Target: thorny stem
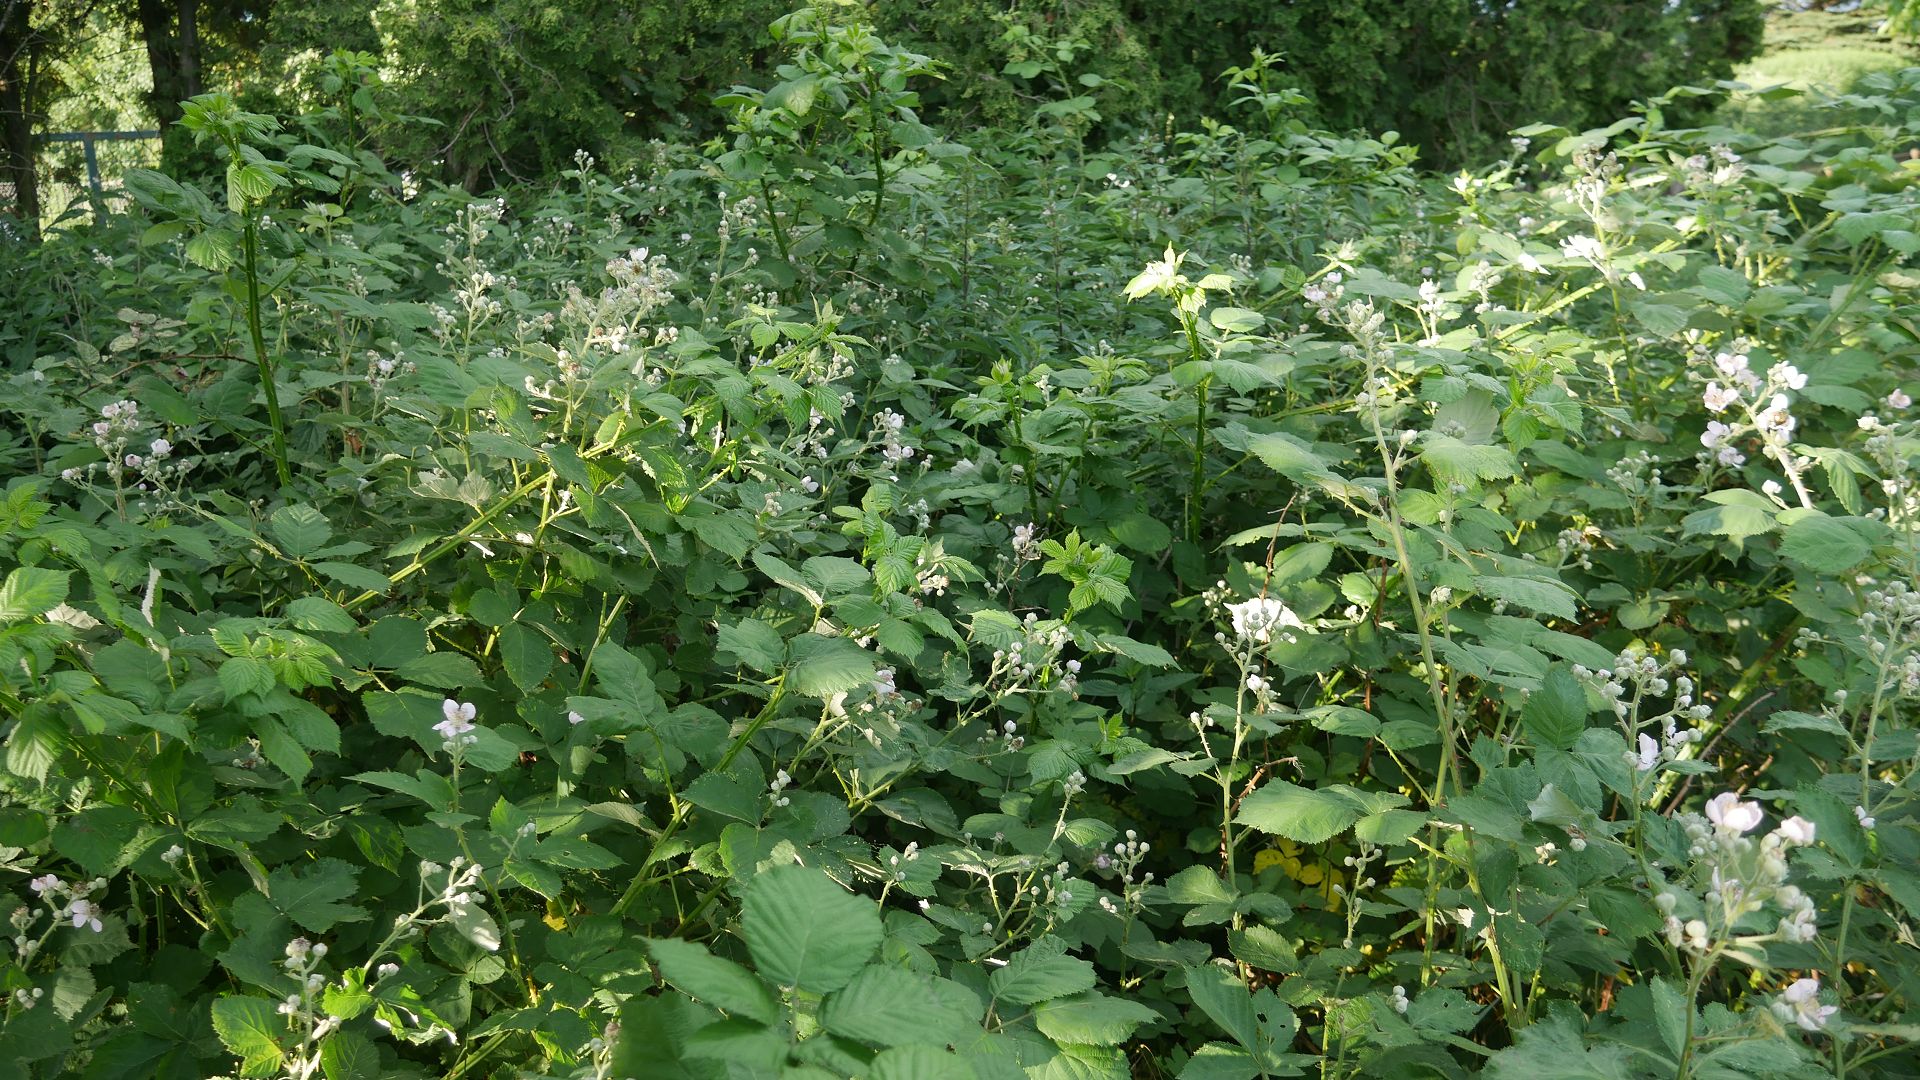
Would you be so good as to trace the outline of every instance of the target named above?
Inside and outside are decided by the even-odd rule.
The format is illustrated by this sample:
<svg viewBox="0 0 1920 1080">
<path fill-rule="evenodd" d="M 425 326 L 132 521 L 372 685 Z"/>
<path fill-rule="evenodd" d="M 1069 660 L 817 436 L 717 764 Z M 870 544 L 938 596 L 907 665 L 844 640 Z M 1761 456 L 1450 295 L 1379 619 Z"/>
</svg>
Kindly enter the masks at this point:
<svg viewBox="0 0 1920 1080">
<path fill-rule="evenodd" d="M 272 449 L 278 480 L 283 487 L 292 485 L 284 423 L 277 392 L 273 363 L 267 352 L 262 330 L 261 309 L 257 263 L 257 229 L 255 211 L 250 207 L 245 217 L 244 236 L 244 268 L 247 290 L 246 316 L 251 345 L 256 362 L 267 409 L 272 438 Z"/>
<path fill-rule="evenodd" d="M 685 823 L 691 812 L 691 804 L 683 800 L 676 800 L 676 805 L 648 855 L 641 865 L 632 883 L 611 909 L 614 914 L 625 916 L 655 879 L 646 872 L 664 856 L 669 842 Z M 776 679 L 772 693 L 760 712 L 750 720 L 712 771 L 724 772 L 752 738 L 771 719 L 785 694 L 784 679 Z"/>
<path fill-rule="evenodd" d="M 1201 524 L 1201 506 L 1205 482 L 1206 426 L 1211 374 L 1200 380 L 1195 389 L 1195 416 L 1194 420 L 1192 473 L 1188 506 L 1186 537 L 1189 543 L 1198 544 Z M 1196 325 L 1197 315 L 1183 318 L 1183 328 L 1188 339 L 1190 358 L 1196 362 L 1204 359 Z"/>
</svg>

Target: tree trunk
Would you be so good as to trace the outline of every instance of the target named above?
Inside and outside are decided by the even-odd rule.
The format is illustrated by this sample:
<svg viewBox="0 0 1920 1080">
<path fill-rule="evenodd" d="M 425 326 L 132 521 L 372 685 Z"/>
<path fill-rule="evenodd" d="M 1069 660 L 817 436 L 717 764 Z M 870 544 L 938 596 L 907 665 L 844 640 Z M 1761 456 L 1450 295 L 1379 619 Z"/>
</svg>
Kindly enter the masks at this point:
<svg viewBox="0 0 1920 1080">
<path fill-rule="evenodd" d="M 27 234 L 37 238 L 40 212 L 36 173 L 29 71 L 34 43 L 34 31 L 30 22 L 31 0 L 0 0 L 0 179 L 12 186 L 11 211 Z"/>
<path fill-rule="evenodd" d="M 174 26 L 177 5 L 163 0 L 137 0 L 137 15 L 145 45 L 152 77 L 152 89 L 149 96 L 150 106 L 163 132 L 178 121 L 182 114 L 180 103 L 192 94 L 188 93 L 182 46 L 175 35 Z M 197 82 L 197 63 L 193 63 L 194 77 Z M 185 21 L 192 23 L 190 14 Z"/>
<path fill-rule="evenodd" d="M 202 93 L 197 27 L 197 0 L 181 0 L 179 7 L 178 25 L 179 29 L 178 49 L 183 98 L 192 98 Z"/>
</svg>

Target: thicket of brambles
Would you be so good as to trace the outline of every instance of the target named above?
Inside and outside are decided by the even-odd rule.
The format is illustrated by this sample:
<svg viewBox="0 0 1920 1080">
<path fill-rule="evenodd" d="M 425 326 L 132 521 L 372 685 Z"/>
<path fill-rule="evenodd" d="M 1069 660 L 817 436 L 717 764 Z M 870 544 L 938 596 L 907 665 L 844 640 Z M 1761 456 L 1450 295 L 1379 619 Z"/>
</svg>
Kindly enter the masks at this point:
<svg viewBox="0 0 1920 1080">
<path fill-rule="evenodd" d="M 931 60 L 814 9 L 775 21 L 776 73 L 720 97 L 723 132 L 708 146 L 660 143 L 613 171 L 582 151 L 556 180 L 480 199 L 374 154 L 369 132 L 398 118 L 368 57 L 337 52 L 316 71 L 313 109 L 275 119 L 213 92 L 182 113 L 214 183 L 141 171 L 100 219 L 0 246 L 7 307 L 0 413 L 0 1057 L 31 1076 L 1032 1078 L 1489 1077 L 1499 1080 L 1913 1076 L 1916 1058 L 1920 629 L 1918 68 L 1815 103 L 1825 128 L 1770 137 L 1672 119 L 1739 86 L 1680 87 L 1598 130 L 1524 127 L 1483 166 L 1435 178 L 1405 143 L 1315 130 L 1265 54 L 1229 72 L 1231 120 L 1092 148 L 1065 92 L 961 145 L 917 115 Z"/>
</svg>

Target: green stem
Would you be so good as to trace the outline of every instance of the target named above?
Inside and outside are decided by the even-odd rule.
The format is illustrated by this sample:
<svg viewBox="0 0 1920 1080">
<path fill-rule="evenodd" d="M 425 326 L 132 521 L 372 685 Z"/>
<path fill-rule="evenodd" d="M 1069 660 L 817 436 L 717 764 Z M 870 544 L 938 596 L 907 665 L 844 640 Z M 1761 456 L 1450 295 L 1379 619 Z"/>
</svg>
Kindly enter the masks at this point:
<svg viewBox="0 0 1920 1080">
<path fill-rule="evenodd" d="M 1206 427 L 1211 379 L 1210 374 L 1201 379 L 1195 389 L 1195 408 L 1192 467 L 1187 519 L 1186 540 L 1192 544 L 1198 544 L 1201 525 L 1201 508 L 1205 485 Z M 1183 328 L 1188 339 L 1190 358 L 1197 362 L 1204 359 L 1196 325 L 1197 315 L 1183 320 Z"/>
<path fill-rule="evenodd" d="M 626 915 L 638 898 L 655 880 L 646 873 L 661 856 L 668 843 L 686 822 L 691 804 L 681 801 L 675 808 L 648 856 L 643 862 L 633 881 L 612 908 L 612 913 L 618 916 Z M 772 693 L 762 709 L 735 739 L 721 760 L 710 772 L 724 772 L 752 738 L 771 718 L 784 696 L 785 687 L 782 679 L 776 682 Z"/>
<path fill-rule="evenodd" d="M 514 489 L 476 517 L 465 527 L 428 551 L 418 556 L 406 566 L 389 576 L 390 583 L 397 583 L 418 572 L 460 546 L 496 517 L 517 503 L 519 499 L 550 479 L 553 474 L 545 472 Z M 380 592 L 369 590 L 343 605 L 349 611 L 356 610 L 380 596 Z"/>
<path fill-rule="evenodd" d="M 770 183 L 764 174 L 760 178 L 761 193 L 766 204 L 766 213 L 783 261 L 791 264 L 792 260 L 789 242 L 773 200 Z"/>
<path fill-rule="evenodd" d="M 886 196 L 886 176 L 879 123 L 877 96 L 879 92 L 876 76 L 869 72 L 867 98 L 869 118 L 869 135 L 875 175 L 875 198 L 869 222 L 869 230 L 878 224 Z"/>
<path fill-rule="evenodd" d="M 257 261 L 257 231 L 255 213 L 250 207 L 245 217 L 244 244 L 245 274 L 247 290 L 246 312 L 248 329 L 268 413 L 274 459 L 278 480 L 283 487 L 292 485 L 284 422 L 278 398 L 273 365 L 267 353 L 262 330 L 261 307 Z"/>
</svg>

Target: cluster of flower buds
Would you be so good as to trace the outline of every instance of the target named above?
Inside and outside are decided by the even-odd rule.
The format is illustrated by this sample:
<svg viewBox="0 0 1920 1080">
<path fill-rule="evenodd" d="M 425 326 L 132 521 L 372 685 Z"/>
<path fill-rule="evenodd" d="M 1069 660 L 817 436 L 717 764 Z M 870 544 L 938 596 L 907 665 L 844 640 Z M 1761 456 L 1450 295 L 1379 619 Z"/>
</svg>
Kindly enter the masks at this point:
<svg viewBox="0 0 1920 1080">
<path fill-rule="evenodd" d="M 1036 613 L 1028 612 L 1020 624 L 1021 637 L 993 654 L 989 682 L 998 682 L 1009 688 L 1038 688 L 1049 685 L 1059 690 L 1065 682 L 1069 690 L 1077 680 L 1080 665 L 1077 660 L 1056 664 L 1062 651 L 1071 641 L 1071 633 L 1063 623 L 1040 619 Z"/>
<path fill-rule="evenodd" d="M 1354 937 L 1361 914 L 1360 906 L 1352 901 L 1353 897 L 1362 890 L 1376 887 L 1379 883 L 1377 878 L 1369 875 L 1368 871 L 1371 864 L 1385 858 L 1385 849 L 1361 840 L 1357 854 L 1345 856 L 1341 862 L 1352 871 L 1353 881 L 1351 888 L 1342 882 L 1336 881 L 1331 884 L 1332 894 L 1343 901 L 1347 918 L 1347 929 L 1342 948 L 1354 948 Z"/>
<path fill-rule="evenodd" d="M 421 866 L 422 887 L 428 886 L 429 879 L 444 872 L 447 876 L 436 894 L 427 901 L 426 907 L 444 906 L 452 917 L 462 917 L 469 907 L 479 902 L 482 876 L 481 866 L 463 856 L 454 856 L 445 868 L 432 861 L 422 861 Z M 413 921 L 404 915 L 397 920 L 396 929 L 407 929 Z M 488 948 L 497 948 L 497 943 Z"/>
<path fill-rule="evenodd" d="M 911 842 L 897 854 L 888 855 L 888 878 L 894 883 L 904 883 L 908 877 L 908 865 L 920 859 L 920 848 L 918 842 Z"/>
<path fill-rule="evenodd" d="M 1599 218 L 1610 185 L 1620 176 L 1623 170 L 1616 154 L 1596 146 L 1583 146 L 1575 150 L 1572 161 L 1576 174 L 1571 184 L 1571 193 L 1574 200 L 1589 217 Z"/>
<path fill-rule="evenodd" d="M 891 470 L 912 459 L 917 452 L 917 448 L 905 436 L 906 417 L 889 408 L 882 410 L 873 420 L 873 437 L 878 443 L 887 469 Z"/>
<path fill-rule="evenodd" d="M 1155 879 L 1154 873 L 1138 869 L 1151 850 L 1151 844 L 1139 839 L 1136 830 L 1128 829 L 1123 834 L 1124 838 L 1114 843 L 1109 851 L 1103 851 L 1094 858 L 1092 866 L 1094 870 L 1116 876 L 1121 884 L 1122 898 L 1128 910 L 1138 911 L 1144 903 L 1146 889 Z M 1121 906 L 1108 897 L 1102 895 L 1098 905 L 1109 914 L 1120 914 Z"/>
<path fill-rule="evenodd" d="M 1626 457 L 1606 469 L 1605 476 L 1612 486 L 1633 499 L 1650 499 L 1660 494 L 1663 489 L 1663 477 L 1658 460 L 1650 452 L 1643 450 Z"/>
<path fill-rule="evenodd" d="M 1563 562 L 1590 570 L 1592 566 L 1592 554 L 1605 534 L 1597 525 L 1588 524 L 1578 528 L 1567 528 L 1560 531 L 1556 539 L 1556 547 Z"/>
<path fill-rule="evenodd" d="M 1040 901 L 1048 907 L 1061 908 L 1071 904 L 1075 898 L 1074 887 L 1084 884 L 1070 877 L 1070 865 L 1064 861 L 1057 864 L 1051 871 L 1043 873 L 1039 885 L 1030 887 L 1029 896 Z"/>
<path fill-rule="evenodd" d="M 1685 890 L 1668 883 L 1656 892 L 1655 903 L 1664 917 L 1664 931 L 1670 945 L 1701 957 L 1724 947 L 1739 948 L 1770 940 L 1804 943 L 1817 937 L 1817 910 L 1811 898 L 1789 882 L 1788 852 L 1815 842 L 1815 824 L 1798 816 L 1783 819 L 1774 830 L 1756 839 L 1750 836 L 1766 818 L 1760 805 L 1727 791 L 1708 800 L 1703 814 L 1681 814 L 1676 819 L 1688 835 L 1690 865 L 1684 878 Z M 1774 930 L 1764 933 L 1743 932 L 1743 924 L 1767 909 L 1778 914 Z"/>
<path fill-rule="evenodd" d="M 1711 707 L 1697 700 L 1698 687 L 1684 670 L 1690 658 L 1684 650 L 1673 650 L 1662 657 L 1653 656 L 1635 645 L 1616 655 L 1613 668 L 1593 671 L 1577 664 L 1573 669 L 1576 676 L 1593 681 L 1600 695 L 1606 699 L 1634 745 L 1626 757 L 1638 772 L 1649 773 L 1663 761 L 1680 758 L 1689 746 L 1704 740 L 1704 732 L 1694 725 L 1711 717 Z M 1664 710 L 1649 716 L 1649 706 L 1665 702 Z M 1647 729 L 1657 726 L 1661 736 L 1657 740 Z"/>
</svg>

